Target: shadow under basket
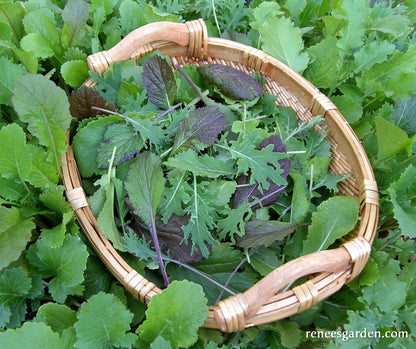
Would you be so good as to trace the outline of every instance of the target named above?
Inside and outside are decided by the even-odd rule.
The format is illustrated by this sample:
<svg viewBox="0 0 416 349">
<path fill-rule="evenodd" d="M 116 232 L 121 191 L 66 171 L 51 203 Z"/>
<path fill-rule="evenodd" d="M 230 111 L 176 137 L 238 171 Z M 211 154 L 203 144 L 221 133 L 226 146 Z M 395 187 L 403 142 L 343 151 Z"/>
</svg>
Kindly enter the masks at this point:
<svg viewBox="0 0 416 349">
<path fill-rule="evenodd" d="M 339 248 L 318 252 L 298 258 L 279 267 L 246 291 L 226 299 L 209 308 L 209 314 L 203 326 L 227 332 L 240 331 L 248 327 L 269 323 L 304 311 L 337 291 L 361 272 L 367 262 L 377 227 L 379 203 L 377 185 L 368 159 L 357 137 L 333 103 L 308 81 L 279 61 L 259 50 L 233 41 L 208 37 L 205 24 L 201 19 L 181 24 L 165 22 L 152 23 L 135 30 L 110 50 L 97 53 L 88 57 L 89 69 L 103 74 L 111 63 L 126 60 L 138 61 L 143 56 L 157 49 L 164 54 L 170 56 L 173 64 L 186 65 L 221 64 L 231 66 L 247 73 L 257 72 L 266 77 L 266 90 L 277 97 L 277 104 L 294 108 L 299 120 L 307 122 L 316 115 L 322 115 L 329 131 L 327 138 L 331 144 L 332 157 L 329 170 L 336 175 L 350 174 L 348 178 L 339 183 L 339 195 L 358 197 L 360 201 L 360 211 L 359 220 L 354 230 L 341 239 Z M 148 281 L 126 263 L 100 231 L 95 218 L 88 204 L 71 146 L 63 157 L 63 176 L 67 197 L 83 230 L 106 266 L 133 296 L 147 304 L 152 297 L 163 292 L 156 285 Z M 278 293 L 286 286 L 304 276 L 309 276 L 308 281 L 285 292 Z"/>
</svg>

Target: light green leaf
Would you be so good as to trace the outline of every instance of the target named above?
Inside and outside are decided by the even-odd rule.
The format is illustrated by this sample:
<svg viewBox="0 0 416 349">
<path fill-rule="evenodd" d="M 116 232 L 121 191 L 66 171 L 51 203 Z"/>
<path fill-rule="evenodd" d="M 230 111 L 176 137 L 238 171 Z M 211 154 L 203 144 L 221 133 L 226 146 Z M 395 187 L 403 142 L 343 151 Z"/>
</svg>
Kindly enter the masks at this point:
<svg viewBox="0 0 416 349">
<path fill-rule="evenodd" d="M 45 40 L 52 48 L 57 49 L 60 43 L 59 35 L 54 22 L 40 10 L 35 11 L 31 11 L 24 17 L 23 22 L 26 33 L 37 33 L 42 36 Z"/>
<path fill-rule="evenodd" d="M 145 24 L 146 24 L 144 17 L 144 10 L 140 7 L 138 3 L 132 0 L 123 0 L 119 7 L 121 28 L 122 30 L 122 34 L 125 35 L 138 28 Z"/>
<path fill-rule="evenodd" d="M 340 238 L 352 230 L 357 223 L 359 210 L 359 202 L 355 197 L 338 196 L 332 197 L 324 201 L 318 206 L 317 211 L 312 214 L 312 222 L 308 229 L 308 234 L 305 241 L 304 239 L 302 255 L 324 250 L 336 240 Z"/>
<path fill-rule="evenodd" d="M 5 57 L 1 56 L 0 59 L 0 104 L 11 105 L 11 98 L 13 94 L 13 88 L 14 80 L 16 77 L 25 73 L 25 71 L 23 67 L 14 63 Z"/>
<path fill-rule="evenodd" d="M 416 190 L 416 168 L 411 164 L 402 174 L 399 179 L 391 184 L 388 190 L 393 206 L 394 216 L 400 226 L 403 235 L 408 236 L 411 238 L 416 238 L 416 233 L 415 229 L 416 223 L 416 202 L 415 198 Z"/>
<path fill-rule="evenodd" d="M 408 17 L 404 15 L 392 15 L 387 17 L 380 17 L 375 19 L 373 23 L 371 23 L 370 30 L 378 31 L 384 33 L 392 35 L 394 38 L 406 32 L 409 28 L 410 22 Z"/>
<path fill-rule="evenodd" d="M 399 127 L 411 136 L 416 134 L 416 119 L 414 116 L 414 110 L 416 110 L 416 94 L 414 94 L 410 100 L 404 101 L 399 101 L 394 104 L 394 111 L 391 117 L 392 121 L 395 125 Z"/>
<path fill-rule="evenodd" d="M 49 290 L 54 300 L 59 303 L 63 303 L 69 294 L 79 294 L 82 289 L 80 286 L 84 279 L 83 275 L 86 265 L 88 254 L 86 247 L 78 237 L 67 235 L 62 245 L 57 248 L 52 248 L 48 246 L 44 240 L 40 239 L 33 245 L 29 249 L 27 257 L 31 264 L 36 267 L 44 278 L 52 277 L 49 283 Z"/>
<path fill-rule="evenodd" d="M 13 268 L 11 269 L 7 269 L 0 273 L 0 306 L 8 308 L 11 314 L 10 318 L 7 324 L 7 328 L 14 328 L 20 326 L 22 321 L 24 321 L 26 312 L 26 300 L 28 297 L 32 284 L 31 280 L 21 268 Z"/>
<path fill-rule="evenodd" d="M 82 0 L 69 0 L 66 4 L 62 12 L 62 18 L 64 21 L 61 34 L 61 39 L 62 43 L 66 48 L 77 45 L 78 41 L 82 39 L 85 32 L 86 23 L 89 17 L 89 5 L 86 1 Z"/>
<path fill-rule="evenodd" d="M 44 59 L 54 56 L 54 52 L 53 48 L 45 38 L 40 33 L 36 32 L 37 33 L 30 33 L 23 37 L 20 43 L 22 49 L 27 52 L 31 52 L 37 57 Z"/>
<path fill-rule="evenodd" d="M 44 189 L 45 187 L 57 185 L 59 180 L 59 176 L 57 172 L 55 167 L 50 163 L 46 161 L 48 155 L 46 151 L 41 147 L 29 144 L 27 146 L 32 156 L 32 167 L 31 171 L 28 176 L 28 181 L 33 185 L 38 188 Z"/>
<path fill-rule="evenodd" d="M 56 166 L 58 173 L 60 173 L 59 166 L 61 157 L 65 152 L 67 148 L 66 142 L 67 138 L 65 132 L 68 128 L 71 120 L 68 99 L 64 91 L 58 87 L 51 81 L 41 75 L 36 75 L 29 74 L 17 77 L 15 80 L 14 94 L 12 101 L 21 121 L 28 123 L 28 129 L 33 135 L 39 139 L 40 144 L 46 146 L 50 153 L 48 160 Z"/>
<path fill-rule="evenodd" d="M 294 184 L 292 199 L 291 221 L 299 223 L 303 221 L 309 210 L 310 204 L 307 194 L 303 186 L 303 178 L 301 174 L 293 173 L 290 175 L 293 180 Z"/>
<path fill-rule="evenodd" d="M 253 16 L 254 21 L 250 23 L 252 28 L 258 30 L 265 23 L 267 19 L 276 17 L 284 13 L 279 9 L 281 9 L 280 5 L 276 2 L 268 1 L 262 1 L 254 8 L 253 8 L 251 12 Z"/>
<path fill-rule="evenodd" d="M 77 320 L 76 316 L 76 312 L 67 306 L 51 302 L 49 302 L 42 305 L 39 309 L 37 313 L 36 320 L 41 321 L 45 323 L 52 328 L 53 331 L 58 333 L 61 335 L 64 330 L 70 327 L 72 327 Z"/>
<path fill-rule="evenodd" d="M 130 348 L 137 338 L 135 334 L 126 332 L 130 330 L 130 323 L 133 318 L 133 314 L 128 311 L 118 298 L 111 294 L 106 294 L 101 292 L 93 296 L 87 302 L 83 303 L 77 316 L 79 321 L 74 324 L 77 335 L 76 347 L 82 349 L 115 347 Z"/>
<path fill-rule="evenodd" d="M 304 46 L 300 29 L 295 27 L 291 20 L 289 18 L 281 17 L 274 17 L 269 19 L 258 29 L 261 35 L 260 39 L 262 43 L 262 47 L 265 52 L 273 56 L 287 65 L 298 73 L 302 73 L 307 66 L 309 59 L 308 53 L 303 52 Z"/>
<path fill-rule="evenodd" d="M 201 176 L 205 176 L 211 178 L 216 178 L 220 176 L 231 176 L 236 174 L 234 169 L 223 162 L 219 161 L 212 157 L 207 154 L 202 155 L 198 155 L 194 150 L 190 149 L 186 151 L 178 154 L 174 157 L 169 159 L 165 163 L 166 165 L 180 170 L 189 171 L 196 175 Z"/>
<path fill-rule="evenodd" d="M 0 206 L 0 270 L 8 266 L 13 261 L 17 260 L 31 238 L 32 231 L 37 226 L 30 220 L 22 217 L 19 210 L 15 207 L 8 208 L 4 206 Z"/>
<path fill-rule="evenodd" d="M 0 142 L 1 146 L 0 159 L 0 173 L 1 177 L 11 179 L 18 179 L 22 182 L 28 179 L 29 174 L 32 169 L 32 157 L 27 145 L 26 144 L 26 136 L 21 127 L 18 124 L 14 123 L 6 126 L 0 129 Z"/>
<path fill-rule="evenodd" d="M 27 191 L 25 186 L 20 182 L 16 182 L 15 179 L 9 179 L 1 178 L 0 176 L 0 196 L 5 199 L 8 200 L 18 202 L 26 195 L 27 195 Z"/>
<path fill-rule="evenodd" d="M 88 66 L 86 61 L 76 60 L 72 60 L 64 63 L 61 67 L 61 73 L 66 83 L 72 87 L 76 88 L 80 86 L 87 80 L 89 76 L 88 71 Z"/>
<path fill-rule="evenodd" d="M 208 314 L 207 300 L 201 286 L 187 281 L 174 281 L 159 295 L 152 297 L 146 312 L 146 319 L 137 331 L 141 340 L 149 344 L 155 341 L 159 336 L 170 342 L 173 348 L 183 347 L 187 348 L 196 342 L 198 338 L 198 329 L 204 322 Z"/>
<path fill-rule="evenodd" d="M 150 348 L 151 349 L 171 349 L 172 347 L 169 341 L 165 340 L 164 338 L 159 336 L 151 343 Z"/>
<path fill-rule="evenodd" d="M 335 96 L 330 99 L 335 103 L 335 104 L 348 123 L 353 124 L 361 119 L 363 115 L 363 109 L 361 104 L 350 97 L 345 95 L 340 96 Z"/>
<path fill-rule="evenodd" d="M 389 55 L 393 53 L 396 46 L 386 41 L 372 41 L 369 45 L 365 45 L 360 48 L 354 55 L 355 63 L 355 73 L 357 73 L 369 69 L 378 63 L 381 63 L 385 61 Z"/>
<path fill-rule="evenodd" d="M 0 347 L 10 349 L 35 348 L 69 349 L 61 339 L 58 333 L 52 331 L 50 327 L 43 323 L 25 322 L 21 328 L 15 329 L 10 329 L 0 334 Z"/>
<path fill-rule="evenodd" d="M 26 9 L 19 3 L 13 2 L 0 2 L 0 24 L 3 24 L 2 30 L 6 36 L 2 38 L 9 38 L 14 45 L 18 45 L 21 38 L 24 34 L 23 19 L 26 13 Z"/>
<path fill-rule="evenodd" d="M 105 15 L 107 16 L 113 13 L 115 8 L 118 1 L 119 0 L 91 0 L 91 4 L 92 10 L 91 12 L 95 12 L 96 9 L 100 7 L 103 7 L 105 11 Z"/>
</svg>

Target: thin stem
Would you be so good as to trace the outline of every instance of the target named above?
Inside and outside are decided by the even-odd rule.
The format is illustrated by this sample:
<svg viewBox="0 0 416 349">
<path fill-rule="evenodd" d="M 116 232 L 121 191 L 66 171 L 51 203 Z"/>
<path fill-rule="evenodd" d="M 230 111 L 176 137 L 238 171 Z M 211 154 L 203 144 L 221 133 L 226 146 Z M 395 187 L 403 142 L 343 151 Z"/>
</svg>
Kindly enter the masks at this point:
<svg viewBox="0 0 416 349">
<path fill-rule="evenodd" d="M 218 31 L 219 35 L 221 35 L 221 32 L 219 24 L 216 13 L 215 5 L 215 1 L 213 0 L 211 0 L 211 4 L 212 8 L 215 21 Z"/>
<path fill-rule="evenodd" d="M 166 110 L 155 117 L 154 120 L 155 121 L 159 120 L 161 118 L 166 115 L 170 112 L 176 109 L 182 105 L 181 101 L 180 103 L 177 104 Z"/>
<path fill-rule="evenodd" d="M 183 75 L 186 80 L 191 86 L 198 95 L 201 100 L 207 105 L 209 105 L 208 104 L 204 98 L 204 96 L 202 95 L 197 87 L 192 81 L 189 77 L 183 70 L 180 66 L 179 64 L 175 64 L 175 68 Z"/>
<path fill-rule="evenodd" d="M 245 123 L 253 121 L 262 119 L 268 117 L 268 115 L 261 115 L 263 116 L 254 117 L 256 118 L 246 119 L 241 122 Z"/>
</svg>

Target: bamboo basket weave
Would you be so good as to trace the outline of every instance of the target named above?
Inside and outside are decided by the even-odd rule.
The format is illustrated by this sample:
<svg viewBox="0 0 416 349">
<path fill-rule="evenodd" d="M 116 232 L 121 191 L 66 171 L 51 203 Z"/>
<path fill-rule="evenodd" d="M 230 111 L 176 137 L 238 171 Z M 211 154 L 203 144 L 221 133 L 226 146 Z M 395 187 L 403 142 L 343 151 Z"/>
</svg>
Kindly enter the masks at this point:
<svg viewBox="0 0 416 349">
<path fill-rule="evenodd" d="M 272 322 L 304 311 L 337 291 L 361 272 L 368 259 L 377 226 L 379 203 L 377 185 L 368 159 L 358 139 L 346 121 L 331 101 L 308 81 L 279 61 L 259 50 L 233 41 L 208 37 L 205 23 L 200 19 L 182 24 L 165 22 L 152 23 L 135 30 L 110 50 L 97 53 L 88 57 L 89 69 L 103 74 L 111 63 L 124 60 L 137 60 L 156 49 L 169 56 L 173 64 L 186 65 L 219 64 L 228 65 L 248 73 L 259 72 L 266 77 L 266 88 L 269 93 L 278 96 L 277 103 L 283 106 L 290 106 L 296 111 L 298 119 L 306 122 L 318 115 L 324 116 L 329 132 L 327 137 L 331 144 L 332 152 L 330 171 L 338 175 L 351 174 L 348 178 L 339 184 L 339 195 L 358 197 L 360 201 L 360 216 L 356 228 L 342 239 L 340 247 L 307 255 L 282 265 L 245 292 L 231 297 L 211 307 L 203 327 L 219 329 L 225 332 L 234 332 L 253 326 Z M 116 251 L 108 240 L 101 234 L 87 201 L 71 146 L 63 157 L 63 176 L 67 197 L 83 230 L 106 266 L 133 296 L 147 304 L 153 296 L 162 293 L 160 289 L 129 266 Z M 285 292 L 278 293 L 286 286 L 304 276 L 309 276 L 308 281 Z"/>
</svg>

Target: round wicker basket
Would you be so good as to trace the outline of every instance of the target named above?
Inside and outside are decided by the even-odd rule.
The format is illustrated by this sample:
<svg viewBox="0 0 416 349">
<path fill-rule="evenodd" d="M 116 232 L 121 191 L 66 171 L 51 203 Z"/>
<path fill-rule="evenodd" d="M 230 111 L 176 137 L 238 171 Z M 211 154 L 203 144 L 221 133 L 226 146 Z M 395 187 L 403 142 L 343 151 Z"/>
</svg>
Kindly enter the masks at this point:
<svg viewBox="0 0 416 349">
<path fill-rule="evenodd" d="M 354 196 L 360 199 L 360 217 L 356 228 L 341 240 L 341 247 L 304 256 L 287 263 L 275 270 L 245 292 L 231 297 L 210 308 L 204 327 L 220 329 L 225 332 L 239 331 L 247 327 L 268 323 L 302 312 L 334 293 L 360 273 L 367 261 L 377 226 L 379 201 L 377 187 L 370 163 L 358 139 L 346 121 L 332 102 L 308 81 L 279 61 L 259 50 L 235 42 L 217 38 L 208 37 L 205 24 L 201 19 L 182 24 L 163 22 L 149 24 L 130 33 L 118 44 L 108 51 L 100 52 L 88 57 L 89 68 L 102 74 L 113 61 L 132 60 L 137 63 L 141 57 L 157 49 L 170 56 L 173 64 L 185 65 L 220 64 L 229 65 L 248 73 L 256 71 L 267 77 L 266 88 L 269 93 L 278 96 L 277 103 L 283 106 L 291 106 L 296 112 L 299 120 L 308 121 L 315 116 L 323 115 L 329 131 L 328 139 L 332 148 L 331 173 L 351 175 L 339 184 L 339 195 Z M 146 304 L 154 296 L 162 291 L 130 267 L 119 255 L 108 240 L 101 234 L 87 201 L 71 146 L 63 157 L 63 176 L 67 197 L 84 232 L 107 267 L 132 295 Z M 285 286 L 304 276 L 309 276 L 308 281 L 285 292 L 279 293 Z"/>
</svg>

